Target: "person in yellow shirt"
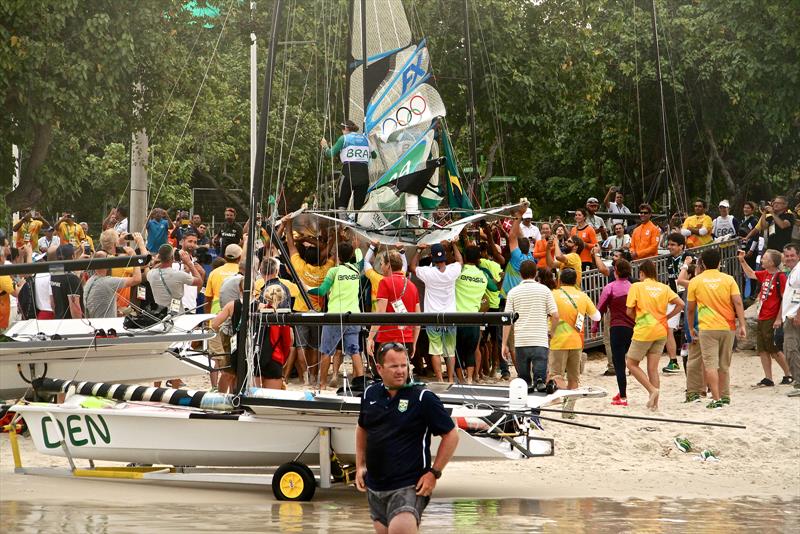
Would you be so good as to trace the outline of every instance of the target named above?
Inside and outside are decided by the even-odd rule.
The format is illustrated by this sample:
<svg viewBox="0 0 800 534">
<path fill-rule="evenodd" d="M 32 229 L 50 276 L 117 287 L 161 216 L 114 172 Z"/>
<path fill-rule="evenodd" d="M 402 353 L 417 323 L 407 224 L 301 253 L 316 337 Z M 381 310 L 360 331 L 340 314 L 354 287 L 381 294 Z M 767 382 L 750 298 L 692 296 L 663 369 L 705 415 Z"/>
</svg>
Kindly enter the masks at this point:
<svg viewBox="0 0 800 534">
<path fill-rule="evenodd" d="M 84 233 L 85 239 L 82 244 L 84 247 L 88 245 L 91 254 L 95 253 L 95 246 L 92 238 L 88 232 L 89 228 L 87 222 L 81 222 L 80 225 Z M 84 250 L 85 253 L 85 247 Z"/>
<path fill-rule="evenodd" d="M 712 232 L 713 222 L 711 218 L 705 213 L 706 207 L 705 201 L 701 199 L 697 199 L 694 203 L 694 210 L 695 214 L 686 218 L 683 223 L 681 232 L 686 238 L 686 242 L 687 248 L 693 248 L 708 244 L 713 240 Z"/>
<path fill-rule="evenodd" d="M 0 278 L 0 333 L 7 329 L 10 323 L 10 298 L 13 294 L 14 297 L 18 296 L 18 290 L 15 285 L 11 276 L 3 275 Z"/>
<path fill-rule="evenodd" d="M 657 281 L 657 269 L 653 260 L 646 260 L 639 267 L 639 282 L 633 284 L 629 290 L 626 302 L 628 316 L 635 320 L 634 330 L 630 347 L 626 356 L 626 366 L 632 376 L 644 386 L 650 396 L 646 406 L 652 410 L 657 410 L 660 382 L 658 368 L 660 358 L 665 346 L 667 337 L 670 333 L 668 326 L 668 320 L 681 313 L 684 307 L 682 299 L 668 286 Z M 640 369 L 639 364 L 647 356 L 647 373 Z M 668 304 L 675 305 L 668 314 Z"/>
<path fill-rule="evenodd" d="M 563 268 L 560 275 L 561 287 L 552 290 L 558 311 L 558 323 L 554 329 L 554 333 L 550 341 L 550 375 L 563 377 L 566 371 L 568 389 L 576 389 L 579 385 L 579 381 L 581 354 L 584 344 L 584 333 L 587 325 L 586 316 L 593 321 L 599 321 L 601 317 L 599 312 L 589 297 L 576 287 L 577 273 L 573 268 Z"/>
<path fill-rule="evenodd" d="M 42 228 L 47 228 L 51 226 L 49 222 L 45 219 L 37 212 L 31 208 L 27 208 L 22 218 L 12 228 L 15 233 L 16 231 L 15 247 L 21 249 L 28 242 L 32 247 L 36 247 L 39 239 L 39 233 Z"/>
<path fill-rule="evenodd" d="M 86 237 L 83 228 L 76 222 L 72 213 L 68 212 L 63 212 L 61 217 L 56 223 L 54 229 L 59 238 L 61 244 L 71 244 L 76 248 L 80 247 L 81 242 L 86 240 Z"/>
<path fill-rule="evenodd" d="M 578 236 L 571 236 L 566 239 L 566 246 L 570 248 L 568 253 L 562 253 L 560 247 L 555 246 L 555 237 L 551 236 L 548 240 L 548 246 L 546 252 L 547 264 L 552 269 L 573 269 L 576 273 L 575 287 L 581 289 L 582 263 L 581 254 L 585 247 L 583 240 Z"/>
<path fill-rule="evenodd" d="M 307 288 L 318 287 L 322 284 L 328 272 L 335 264 L 333 258 L 328 258 L 328 244 L 322 247 L 316 246 L 304 247 L 302 256 L 296 246 L 293 233 L 293 218 L 287 215 L 283 218 L 281 227 L 284 231 L 290 262 L 299 277 L 298 283 Z M 319 360 L 319 345 L 321 334 L 320 326 L 313 325 L 296 325 L 295 330 L 295 343 L 298 349 L 302 349 L 309 368 L 315 368 Z M 309 295 L 309 299 L 315 311 L 322 311 L 324 303 L 324 297 Z M 297 298 L 294 304 L 294 311 L 308 311 L 308 307 L 303 298 Z"/>
<path fill-rule="evenodd" d="M 215 269 L 209 274 L 204 292 L 205 298 L 205 312 L 216 314 L 220 312 L 220 292 L 223 282 L 232 276 L 239 274 L 239 262 L 242 255 L 242 249 L 239 245 L 231 244 L 225 248 L 225 259 L 226 263 Z"/>
<path fill-rule="evenodd" d="M 693 324 L 691 330 L 692 339 L 698 339 L 705 369 L 705 378 L 714 399 L 706 406 L 714 410 L 730 404 L 730 375 L 729 371 L 737 322 L 739 338 L 746 338 L 746 326 L 742 298 L 737 284 L 734 278 L 718 270 L 720 259 L 719 248 L 704 250 L 700 257 L 706 270 L 694 277 L 689 284 L 687 292 L 688 305 L 687 312 L 689 317 L 693 317 L 697 309 L 699 334 Z"/>
</svg>

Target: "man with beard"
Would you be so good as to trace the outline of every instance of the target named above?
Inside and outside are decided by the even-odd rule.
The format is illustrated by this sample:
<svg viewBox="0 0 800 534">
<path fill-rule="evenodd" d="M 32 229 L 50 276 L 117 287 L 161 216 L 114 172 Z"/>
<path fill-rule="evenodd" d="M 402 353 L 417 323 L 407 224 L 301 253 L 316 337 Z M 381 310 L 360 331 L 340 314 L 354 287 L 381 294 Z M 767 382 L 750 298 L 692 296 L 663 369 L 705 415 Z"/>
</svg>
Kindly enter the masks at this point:
<svg viewBox="0 0 800 534">
<path fill-rule="evenodd" d="M 713 226 L 713 221 L 706 213 L 706 202 L 700 198 L 694 201 L 694 215 L 687 217 L 683 223 L 681 232 L 686 239 L 686 244 L 687 248 L 693 248 L 708 244 L 713 240 L 711 233 Z"/>
<path fill-rule="evenodd" d="M 243 231 L 242 227 L 239 223 L 235 222 L 236 212 L 235 208 L 231 207 L 226 207 L 224 216 L 225 220 L 214 238 L 214 242 L 218 244 L 220 252 L 225 251 L 228 245 L 233 244 L 241 247 L 242 241 Z"/>
</svg>

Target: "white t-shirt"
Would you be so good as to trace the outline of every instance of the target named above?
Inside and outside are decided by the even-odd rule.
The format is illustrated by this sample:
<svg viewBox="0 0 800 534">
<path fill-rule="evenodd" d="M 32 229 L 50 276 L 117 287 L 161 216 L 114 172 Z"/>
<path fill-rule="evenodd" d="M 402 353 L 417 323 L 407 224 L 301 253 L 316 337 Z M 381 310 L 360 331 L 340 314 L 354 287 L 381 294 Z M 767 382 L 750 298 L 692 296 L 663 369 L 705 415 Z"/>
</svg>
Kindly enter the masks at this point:
<svg viewBox="0 0 800 534">
<path fill-rule="evenodd" d="M 35 275 L 35 302 L 37 310 L 46 311 L 54 311 L 51 303 L 52 289 L 50 283 L 51 274 L 47 273 L 39 273 Z"/>
<path fill-rule="evenodd" d="M 629 214 L 631 213 L 629 208 L 623 204 L 620 207 L 616 202 L 612 202 L 607 205 L 608 211 L 612 213 Z M 620 223 L 626 226 L 628 225 L 625 219 L 609 219 L 608 224 L 608 229 L 612 231 L 614 224 Z"/>
<path fill-rule="evenodd" d="M 57 235 L 53 235 L 52 239 L 48 240 L 46 236 L 40 237 L 37 244 L 38 250 L 44 249 L 45 251 L 51 247 L 55 246 L 56 247 L 60 246 L 60 239 Z"/>
<path fill-rule="evenodd" d="M 198 286 L 188 285 L 184 285 L 184 290 L 182 300 L 183 307 L 188 310 L 193 310 L 189 313 L 195 312 L 197 307 Z M 184 271 L 182 263 L 173 262 L 172 267 L 175 270 L 180 271 Z M 193 263 L 196 264 L 196 260 L 193 259 Z"/>
<path fill-rule="evenodd" d="M 789 317 L 795 317 L 800 310 L 800 263 L 792 269 L 787 278 L 787 284 L 783 294 L 781 316 L 784 321 Z"/>
<path fill-rule="evenodd" d="M 122 221 L 118 222 L 114 228 L 117 233 L 122 234 L 127 234 L 128 232 L 128 218 L 124 218 Z"/>
<path fill-rule="evenodd" d="M 604 220 L 600 217 L 596 215 L 590 215 L 587 219 L 587 221 L 596 231 L 598 235 L 600 232 L 600 228 L 605 226 Z"/>
<path fill-rule="evenodd" d="M 440 271 L 436 266 L 424 266 L 416 268 L 416 275 L 425 285 L 424 308 L 426 312 L 456 312 L 455 289 L 455 283 L 461 273 L 462 268 L 461 264 L 456 262 L 447 265 L 444 271 Z"/>
<path fill-rule="evenodd" d="M 622 238 L 619 238 L 616 234 L 611 236 L 603 242 L 602 247 L 605 249 L 616 250 L 625 248 L 627 245 L 629 248 L 631 241 L 631 236 L 628 234 L 623 234 Z"/>
<path fill-rule="evenodd" d="M 529 226 L 525 225 L 523 221 L 519 226 L 522 236 L 527 239 L 537 241 L 541 239 L 541 234 L 539 228 L 533 223 Z"/>
</svg>

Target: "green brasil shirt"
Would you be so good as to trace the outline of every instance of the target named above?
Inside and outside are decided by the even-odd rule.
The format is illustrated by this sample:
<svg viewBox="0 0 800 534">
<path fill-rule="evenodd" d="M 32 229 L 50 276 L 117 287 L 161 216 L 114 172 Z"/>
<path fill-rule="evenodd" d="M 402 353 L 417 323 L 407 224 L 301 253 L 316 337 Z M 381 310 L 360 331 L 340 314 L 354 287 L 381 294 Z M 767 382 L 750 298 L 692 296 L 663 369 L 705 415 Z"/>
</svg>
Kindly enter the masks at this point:
<svg viewBox="0 0 800 534">
<path fill-rule="evenodd" d="M 502 272 L 502 268 L 497 262 L 483 257 L 480 261 L 480 267 L 484 272 L 488 272 L 495 283 L 499 283 Z M 500 302 L 500 291 L 492 291 L 488 286 L 486 292 L 488 303 L 490 308 L 499 308 Z"/>
<path fill-rule="evenodd" d="M 330 268 L 321 286 L 310 290 L 308 294 L 324 296 L 328 294 L 328 312 L 335 313 L 360 312 L 359 299 L 359 284 L 361 273 L 355 263 L 347 263 Z"/>
<path fill-rule="evenodd" d="M 488 281 L 486 274 L 477 266 L 472 264 L 464 264 L 461 273 L 457 279 L 455 284 L 456 296 L 456 310 L 459 312 L 478 312 L 480 309 L 482 298 L 487 289 Z"/>
</svg>

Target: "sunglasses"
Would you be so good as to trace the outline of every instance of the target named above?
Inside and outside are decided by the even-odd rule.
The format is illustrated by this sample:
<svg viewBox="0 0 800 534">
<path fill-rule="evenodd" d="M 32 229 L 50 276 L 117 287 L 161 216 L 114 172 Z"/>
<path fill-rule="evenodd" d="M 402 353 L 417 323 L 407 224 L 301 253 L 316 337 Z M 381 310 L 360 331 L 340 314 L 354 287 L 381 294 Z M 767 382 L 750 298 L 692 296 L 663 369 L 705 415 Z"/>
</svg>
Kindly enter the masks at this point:
<svg viewBox="0 0 800 534">
<path fill-rule="evenodd" d="M 640 211 L 640 215 L 648 215 L 652 213 L 649 211 Z"/>
<path fill-rule="evenodd" d="M 384 354 L 389 351 L 392 350 L 405 352 L 408 350 L 404 344 L 397 342 L 388 342 L 381 345 L 381 346 L 378 352 L 380 354 Z"/>
</svg>

